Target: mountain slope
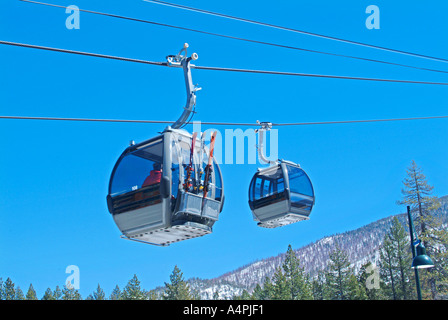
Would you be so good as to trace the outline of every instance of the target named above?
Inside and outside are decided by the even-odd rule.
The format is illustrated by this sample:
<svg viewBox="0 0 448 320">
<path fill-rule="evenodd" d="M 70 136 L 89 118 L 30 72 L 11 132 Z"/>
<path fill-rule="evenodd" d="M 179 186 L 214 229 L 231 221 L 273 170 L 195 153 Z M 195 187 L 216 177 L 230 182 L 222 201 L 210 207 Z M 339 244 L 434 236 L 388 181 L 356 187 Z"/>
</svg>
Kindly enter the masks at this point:
<svg viewBox="0 0 448 320">
<path fill-rule="evenodd" d="M 348 254 L 351 265 L 357 271 L 364 264 L 369 261 L 373 263 L 377 262 L 379 258 L 379 250 L 385 235 L 389 230 L 392 224 L 393 218 L 397 217 L 407 231 L 408 229 L 408 222 L 406 214 L 399 214 L 378 220 L 355 230 L 350 231 L 325 237 L 317 241 L 300 248 L 294 250 L 297 256 L 300 260 L 301 265 L 311 277 L 327 266 L 329 259 L 329 255 L 337 246 Z M 261 284 L 266 277 L 272 277 L 275 271 L 283 262 L 285 254 L 278 254 L 280 255 L 259 260 L 212 279 L 201 279 L 195 278 L 187 280 L 191 287 L 199 292 L 202 299 L 212 299 L 214 294 L 217 293 L 220 299 L 230 299 L 235 295 L 240 295 L 244 289 L 250 292 L 257 284 Z M 442 206 L 434 214 L 443 218 L 446 224 L 448 220 L 448 195 L 440 198 Z"/>
</svg>

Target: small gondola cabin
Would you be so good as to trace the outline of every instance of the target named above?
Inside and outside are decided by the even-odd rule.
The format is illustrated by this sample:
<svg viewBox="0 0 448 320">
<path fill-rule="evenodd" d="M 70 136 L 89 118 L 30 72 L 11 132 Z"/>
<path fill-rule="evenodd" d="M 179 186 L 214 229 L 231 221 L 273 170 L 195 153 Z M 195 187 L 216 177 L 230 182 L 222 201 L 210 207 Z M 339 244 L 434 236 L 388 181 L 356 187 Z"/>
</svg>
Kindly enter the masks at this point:
<svg viewBox="0 0 448 320">
<path fill-rule="evenodd" d="M 249 205 L 252 211 L 254 219 L 260 227 L 273 228 L 278 227 L 308 219 L 314 205 L 315 199 L 313 187 L 308 176 L 300 166 L 294 163 L 282 160 L 277 164 L 264 169 L 259 169 L 252 179 L 249 189 Z"/>
</svg>

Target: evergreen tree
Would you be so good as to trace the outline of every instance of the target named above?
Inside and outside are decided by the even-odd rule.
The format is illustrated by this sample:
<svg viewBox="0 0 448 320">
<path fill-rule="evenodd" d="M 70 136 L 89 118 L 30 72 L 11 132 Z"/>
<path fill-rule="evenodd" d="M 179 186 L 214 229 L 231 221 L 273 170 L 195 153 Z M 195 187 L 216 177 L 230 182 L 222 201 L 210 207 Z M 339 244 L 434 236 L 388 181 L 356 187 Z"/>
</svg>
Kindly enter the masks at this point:
<svg viewBox="0 0 448 320">
<path fill-rule="evenodd" d="M 176 265 L 170 277 L 170 283 L 165 283 L 165 291 L 162 297 L 165 300 L 192 300 L 193 298 L 189 286 L 183 278 L 183 274 L 180 269 Z"/>
<path fill-rule="evenodd" d="M 263 283 L 263 286 L 262 291 L 260 295 L 260 300 L 269 300 L 273 299 L 274 294 L 274 290 L 273 285 L 269 277 L 266 277 Z"/>
<path fill-rule="evenodd" d="M 395 216 L 390 230 L 385 236 L 382 249 L 380 253 L 381 259 L 380 264 L 383 269 L 383 279 L 392 286 L 392 290 L 386 290 L 386 292 L 392 292 L 391 298 L 395 300 L 400 300 L 413 299 L 414 288 L 412 285 L 411 279 L 413 279 L 412 270 L 410 267 L 412 263 L 412 257 L 410 251 L 410 245 L 408 241 L 408 236 L 405 231 L 399 220 Z"/>
<path fill-rule="evenodd" d="M 19 286 L 17 286 L 17 288 L 15 290 L 15 295 L 14 299 L 17 300 L 25 300 L 25 296 L 24 296 L 23 292 Z"/>
<path fill-rule="evenodd" d="M 42 296 L 42 300 L 56 300 L 53 294 L 53 291 L 49 288 L 47 288 L 45 292 L 43 298 Z"/>
<path fill-rule="evenodd" d="M 410 165 L 407 169 L 407 177 L 403 180 L 404 188 L 402 189 L 403 199 L 397 204 L 410 206 L 412 212 L 417 212 L 419 217 L 416 221 L 417 225 L 416 227 L 420 226 L 421 232 L 422 234 L 426 234 L 426 227 L 425 218 L 429 213 L 429 211 L 437 208 L 440 204 L 437 197 L 431 196 L 434 187 L 429 184 L 426 177 L 423 173 L 422 169 L 418 167 L 414 160 L 412 160 Z M 425 248 L 429 248 L 428 243 L 424 243 Z"/>
<path fill-rule="evenodd" d="M 146 295 L 147 296 L 147 300 L 159 300 L 159 296 L 156 291 L 157 290 L 149 290 Z"/>
<path fill-rule="evenodd" d="M 198 288 L 191 288 L 189 285 L 190 293 L 191 300 L 201 300 L 201 298 L 200 293 Z"/>
<path fill-rule="evenodd" d="M 348 258 L 347 254 L 338 247 L 330 254 L 330 263 L 327 270 L 326 278 L 326 282 L 328 286 L 330 299 L 335 300 L 345 300 L 349 299 L 350 289 L 349 283 L 352 272 Z"/>
<path fill-rule="evenodd" d="M 287 251 L 284 263 L 283 264 L 283 268 L 287 282 L 290 292 L 289 297 L 293 300 L 308 300 L 312 299 L 312 292 L 310 283 L 308 278 L 304 271 L 304 268 L 300 267 L 300 262 L 292 248 L 289 244 Z"/>
<path fill-rule="evenodd" d="M 241 294 L 240 296 L 235 297 L 234 301 L 235 300 L 251 300 L 251 296 L 246 289 L 244 289 Z"/>
<path fill-rule="evenodd" d="M 380 269 L 380 276 L 382 280 L 381 284 L 383 293 L 387 299 L 398 300 L 396 285 L 397 279 L 395 268 L 394 248 L 391 242 L 386 236 L 380 249 L 380 259 L 379 263 Z"/>
<path fill-rule="evenodd" d="M 105 294 L 103 290 L 100 286 L 100 284 L 98 284 L 97 289 L 88 297 L 92 298 L 88 300 L 106 300 L 106 298 Z"/>
<path fill-rule="evenodd" d="M 15 284 L 12 281 L 9 277 L 8 277 L 4 284 L 3 292 L 4 298 L 4 300 L 14 300 L 16 296 Z"/>
<path fill-rule="evenodd" d="M 77 289 L 76 289 L 72 286 L 66 287 L 65 284 L 62 290 L 62 300 L 82 300 L 82 298 L 80 294 Z"/>
<path fill-rule="evenodd" d="M 388 235 L 389 238 L 394 247 L 395 269 L 398 275 L 398 294 L 399 294 L 398 298 L 406 300 L 414 298 L 415 289 L 413 280 L 414 276 L 411 268 L 412 262 L 412 258 L 409 240 L 408 239 L 408 235 L 396 217 L 395 217 L 393 221 L 391 229 Z"/>
<path fill-rule="evenodd" d="M 4 287 L 3 280 L 0 276 L 0 300 L 4 300 Z"/>
<path fill-rule="evenodd" d="M 446 296 L 448 293 L 448 231 L 442 219 L 435 216 L 430 216 L 426 217 L 427 233 L 421 236 L 420 239 L 425 242 L 430 244 L 429 248 L 427 248 L 427 253 L 431 258 L 434 264 L 434 267 L 421 272 L 420 271 L 420 276 L 423 298 L 432 299 L 438 299 L 442 296 Z"/>
<path fill-rule="evenodd" d="M 110 297 L 109 295 L 109 300 L 122 300 L 122 293 L 118 285 L 117 284 L 111 293 Z"/>
<path fill-rule="evenodd" d="M 404 300 L 410 299 L 413 291 L 411 285 L 410 279 L 412 278 L 412 271 L 410 267 L 412 263 L 412 257 L 410 253 L 410 248 L 406 233 L 403 227 L 399 222 L 396 216 L 393 221 L 393 225 L 390 232 L 389 236 L 392 242 L 395 246 L 396 257 L 397 263 L 396 268 L 399 275 L 400 290 L 400 294 Z"/>
<path fill-rule="evenodd" d="M 381 285 L 380 279 L 370 279 L 375 276 L 373 268 L 375 266 L 370 262 L 367 263 L 362 265 L 358 273 L 358 281 L 362 290 L 364 291 L 365 296 L 367 300 L 382 300 Z M 377 288 L 371 287 L 377 284 Z"/>
<path fill-rule="evenodd" d="M 141 289 L 140 285 L 140 281 L 138 280 L 137 275 L 134 274 L 133 279 L 129 280 L 122 293 L 122 299 L 125 300 L 144 300 L 146 299 L 146 295 L 145 291 Z"/>
<path fill-rule="evenodd" d="M 313 299 L 316 300 L 322 300 L 326 299 L 326 284 L 325 275 L 323 271 L 319 270 L 316 277 L 313 279 L 312 284 L 312 289 Z"/>
<path fill-rule="evenodd" d="M 26 300 L 38 300 L 36 292 L 32 284 L 30 284 L 29 288 L 26 295 Z"/>
<path fill-rule="evenodd" d="M 254 300 L 264 300 L 263 290 L 259 283 L 257 283 L 252 293 L 252 297 L 250 297 Z"/>
<path fill-rule="evenodd" d="M 358 280 L 358 279 L 354 273 L 351 273 L 348 278 L 347 285 L 347 299 L 350 300 L 365 300 L 367 299 L 367 295 L 362 285 Z"/>
<path fill-rule="evenodd" d="M 291 294 L 290 287 L 287 281 L 285 274 L 283 273 L 281 268 L 279 267 L 276 271 L 272 278 L 273 284 L 273 294 L 272 299 L 275 300 L 290 300 L 291 298 Z"/>
<path fill-rule="evenodd" d="M 430 213 L 438 209 L 441 205 L 437 197 L 431 195 L 434 187 L 429 184 L 426 177 L 421 170 L 413 160 L 407 170 L 407 178 L 403 181 L 404 187 L 402 191 L 403 195 L 403 199 L 397 203 L 411 206 L 412 212 L 417 212 L 419 216 L 415 219 L 416 229 L 421 231 L 419 237 L 427 251 L 427 254 L 437 260 L 442 257 L 440 265 L 435 264 L 435 268 L 431 268 L 422 272 L 422 283 L 421 281 L 422 294 L 427 298 L 435 299 L 439 291 L 447 291 L 446 287 L 448 283 L 446 280 L 447 270 L 443 266 L 446 259 L 443 258 L 443 252 L 446 252 L 447 246 L 440 241 L 443 237 L 443 233 L 447 230 L 441 224 L 437 223 Z"/>
<path fill-rule="evenodd" d="M 57 285 L 53 293 L 54 300 L 59 300 L 63 299 L 63 293 L 59 286 Z"/>
</svg>

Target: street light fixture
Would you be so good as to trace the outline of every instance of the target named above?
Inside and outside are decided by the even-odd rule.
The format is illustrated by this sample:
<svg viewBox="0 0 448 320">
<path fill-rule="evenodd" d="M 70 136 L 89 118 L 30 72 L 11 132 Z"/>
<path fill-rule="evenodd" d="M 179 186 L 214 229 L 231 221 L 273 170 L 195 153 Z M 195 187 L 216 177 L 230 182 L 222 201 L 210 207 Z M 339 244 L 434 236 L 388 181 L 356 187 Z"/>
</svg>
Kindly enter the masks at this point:
<svg viewBox="0 0 448 320">
<path fill-rule="evenodd" d="M 416 268 L 421 269 L 434 267 L 434 264 L 430 257 L 426 254 L 426 249 L 423 245 L 419 239 L 419 242 L 416 249 L 417 253 L 417 254 L 413 260 L 412 265 L 412 269 Z"/>
<path fill-rule="evenodd" d="M 407 206 L 407 212 L 408 216 L 410 233 L 411 243 L 411 247 L 413 258 L 413 260 L 411 268 L 413 268 L 415 273 L 416 284 L 418 300 L 422 300 L 420 284 L 418 270 L 419 269 L 435 267 L 430 257 L 426 254 L 426 250 L 421 241 L 422 240 L 414 239 L 414 234 L 417 239 L 417 237 L 414 232 L 414 228 L 412 216 L 410 210 L 410 206 Z M 415 249 L 417 245 L 417 250 Z"/>
</svg>

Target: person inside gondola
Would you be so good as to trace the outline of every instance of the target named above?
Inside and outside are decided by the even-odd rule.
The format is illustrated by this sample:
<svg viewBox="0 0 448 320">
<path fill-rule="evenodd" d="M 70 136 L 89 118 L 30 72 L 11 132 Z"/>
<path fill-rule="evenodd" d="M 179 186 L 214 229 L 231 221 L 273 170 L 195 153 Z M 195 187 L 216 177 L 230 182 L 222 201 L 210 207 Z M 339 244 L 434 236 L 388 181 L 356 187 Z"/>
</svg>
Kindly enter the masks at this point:
<svg viewBox="0 0 448 320">
<path fill-rule="evenodd" d="M 142 185 L 142 187 L 144 187 L 160 183 L 162 174 L 161 168 L 161 164 L 157 162 L 156 161 L 153 165 L 153 170 L 151 170 L 149 175 L 145 180 Z"/>
</svg>

